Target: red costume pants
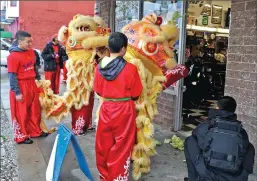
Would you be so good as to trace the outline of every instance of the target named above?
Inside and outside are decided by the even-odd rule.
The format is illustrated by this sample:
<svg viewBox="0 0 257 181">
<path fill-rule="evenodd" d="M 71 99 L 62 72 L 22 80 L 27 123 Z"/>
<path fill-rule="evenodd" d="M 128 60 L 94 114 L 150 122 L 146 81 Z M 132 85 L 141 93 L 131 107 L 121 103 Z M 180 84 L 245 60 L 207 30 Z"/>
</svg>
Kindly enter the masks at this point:
<svg viewBox="0 0 257 181">
<path fill-rule="evenodd" d="M 67 74 L 68 72 L 66 66 L 66 62 L 67 61 L 63 62 L 63 80 L 66 81 L 67 79 Z"/>
<path fill-rule="evenodd" d="M 14 141 L 18 143 L 25 141 L 27 138 L 32 137 L 39 137 L 42 131 L 40 127 L 41 115 L 41 109 L 39 101 L 39 95 L 35 80 L 31 79 L 33 80 L 19 80 L 19 86 L 21 93 L 23 96 L 23 101 L 21 102 L 16 101 L 16 97 L 14 92 L 10 90 L 10 102 L 11 116 L 14 128 Z"/>
<path fill-rule="evenodd" d="M 73 106 L 71 110 L 72 118 L 72 130 L 75 135 L 78 135 L 84 133 L 87 129 L 92 127 L 92 115 L 94 104 L 94 92 L 92 92 L 89 99 L 89 103 L 88 105 L 84 105 L 80 110 L 76 110 Z"/>
<path fill-rule="evenodd" d="M 51 84 L 51 89 L 53 90 L 54 94 L 59 94 L 60 80 L 60 67 L 58 64 L 55 71 L 46 71 L 45 74 L 45 78 L 46 80 L 50 80 Z"/>
<path fill-rule="evenodd" d="M 132 150 L 135 143 L 136 131 L 136 111 L 134 102 L 132 101 L 117 102 L 107 101 L 108 102 L 103 102 L 100 111 L 99 119 L 96 136 L 96 161 L 98 170 L 100 173 L 100 177 L 101 181 L 127 180 L 128 180 L 129 174 L 130 159 Z"/>
</svg>

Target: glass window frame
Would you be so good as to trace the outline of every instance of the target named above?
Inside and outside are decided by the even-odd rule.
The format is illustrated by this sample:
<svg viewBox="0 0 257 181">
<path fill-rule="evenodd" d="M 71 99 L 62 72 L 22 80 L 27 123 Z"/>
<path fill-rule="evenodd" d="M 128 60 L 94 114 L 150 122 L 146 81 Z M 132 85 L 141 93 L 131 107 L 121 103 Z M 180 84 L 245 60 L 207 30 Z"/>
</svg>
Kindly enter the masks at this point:
<svg viewBox="0 0 257 181">
<path fill-rule="evenodd" d="M 17 7 L 17 0 L 11 0 L 10 3 L 10 7 Z"/>
<path fill-rule="evenodd" d="M 179 34 L 179 40 L 178 59 L 178 64 L 183 64 L 185 63 L 185 59 L 186 39 L 186 31 L 187 17 L 186 17 L 188 2 L 186 1 L 180 0 L 182 4 L 180 5 L 182 6 L 181 13 L 182 18 L 180 19 L 179 28 L 180 29 Z M 173 130 L 173 131 L 177 131 L 181 129 L 183 120 L 182 119 L 182 110 L 183 92 L 183 79 L 182 79 L 178 81 L 175 88 L 171 95 L 176 96 L 175 114 L 174 117 L 175 119 L 173 125 L 174 125 Z M 139 2 L 139 10 L 138 8 L 139 15 L 139 19 L 140 21 L 143 17 L 144 12 L 144 0 L 138 0 Z M 113 30 L 115 30 L 115 21 L 116 17 L 115 13 L 113 13 L 111 18 L 110 19 L 112 25 Z M 114 11 L 115 11 L 116 4 L 116 0 L 113 1 L 115 1 L 114 6 Z"/>
</svg>

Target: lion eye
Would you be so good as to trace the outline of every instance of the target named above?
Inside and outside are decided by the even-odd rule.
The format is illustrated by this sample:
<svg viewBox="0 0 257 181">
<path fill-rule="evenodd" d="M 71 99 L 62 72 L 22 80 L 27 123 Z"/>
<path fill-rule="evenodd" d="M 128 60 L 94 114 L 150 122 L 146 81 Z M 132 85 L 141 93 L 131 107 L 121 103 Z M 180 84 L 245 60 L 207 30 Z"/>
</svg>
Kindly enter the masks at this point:
<svg viewBox="0 0 257 181">
<path fill-rule="evenodd" d="M 82 25 L 82 26 L 76 28 L 78 31 L 83 32 L 87 31 L 91 31 L 91 30 L 90 26 L 86 25 Z"/>
<path fill-rule="evenodd" d="M 149 42 L 146 44 L 146 48 L 148 52 L 152 53 L 156 51 L 157 47 L 157 43 L 153 43 Z"/>
<path fill-rule="evenodd" d="M 142 42 L 141 45 L 141 47 L 144 53 L 149 56 L 153 56 L 153 55 L 157 54 L 157 53 L 159 49 L 159 45 L 158 43 L 146 42 Z"/>
</svg>

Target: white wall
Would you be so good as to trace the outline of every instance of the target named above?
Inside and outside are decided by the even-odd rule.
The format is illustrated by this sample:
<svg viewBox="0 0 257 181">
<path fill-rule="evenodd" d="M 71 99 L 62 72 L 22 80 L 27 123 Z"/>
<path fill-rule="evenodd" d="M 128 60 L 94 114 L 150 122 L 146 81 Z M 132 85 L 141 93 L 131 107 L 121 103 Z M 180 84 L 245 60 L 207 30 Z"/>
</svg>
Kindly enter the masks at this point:
<svg viewBox="0 0 257 181">
<path fill-rule="evenodd" d="M 1 1 L 1 10 L 5 10 L 4 9 L 6 6 L 6 1 Z"/>
<path fill-rule="evenodd" d="M 195 16 L 198 22 L 198 25 L 201 26 L 202 24 L 202 17 L 201 12 L 203 8 L 203 6 L 201 7 L 199 7 L 199 4 L 190 4 L 188 11 L 189 15 L 191 16 Z M 225 21 L 226 19 L 225 15 L 225 11 L 227 11 L 231 6 L 231 0 L 225 0 L 221 1 L 213 0 L 212 3 L 212 5 L 218 5 L 223 7 L 222 19 L 221 26 L 224 27 Z M 213 24 L 211 22 L 211 16 L 209 16 L 208 22 L 208 26 L 215 27 L 216 27 L 221 25 Z"/>
<path fill-rule="evenodd" d="M 13 19 L 19 17 L 19 1 L 17 1 L 17 5 L 14 7 L 10 6 L 10 1 L 5 1 L 7 2 L 6 11 L 6 19 Z"/>
</svg>

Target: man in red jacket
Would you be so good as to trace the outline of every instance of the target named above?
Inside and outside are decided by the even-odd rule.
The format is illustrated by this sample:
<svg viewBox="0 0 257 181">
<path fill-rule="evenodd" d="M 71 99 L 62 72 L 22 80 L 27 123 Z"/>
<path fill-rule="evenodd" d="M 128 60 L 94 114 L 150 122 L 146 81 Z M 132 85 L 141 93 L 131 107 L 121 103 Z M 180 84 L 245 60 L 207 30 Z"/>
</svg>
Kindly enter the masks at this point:
<svg viewBox="0 0 257 181">
<path fill-rule="evenodd" d="M 13 122 L 14 128 L 14 139 L 17 143 L 32 144 L 33 142 L 29 137 L 34 137 L 47 136 L 47 133 L 42 132 L 40 127 L 41 115 L 41 109 L 39 101 L 39 95 L 35 81 L 36 75 L 35 69 L 36 59 L 34 52 L 32 48 L 32 39 L 30 34 L 20 30 L 17 34 L 17 38 L 18 44 L 15 44 L 9 49 L 10 53 L 8 57 L 8 72 L 10 83 L 11 90 L 10 91 L 10 97 L 11 117 Z"/>
<path fill-rule="evenodd" d="M 128 41 L 127 37 L 121 33 L 117 32 L 110 35 L 109 40 L 110 57 L 104 57 L 99 63 L 96 69 L 94 84 L 94 91 L 104 99 L 100 109 L 100 113 L 96 137 L 96 157 L 97 167 L 100 173 L 100 177 L 101 181 L 128 180 L 130 160 L 132 150 L 135 143 L 136 129 L 136 110 L 134 102 L 140 95 L 142 91 L 142 84 L 136 67 L 122 59 L 126 52 Z"/>
</svg>

